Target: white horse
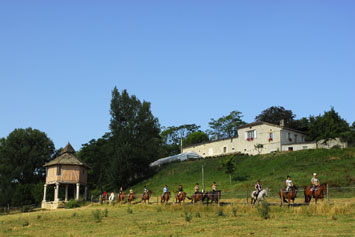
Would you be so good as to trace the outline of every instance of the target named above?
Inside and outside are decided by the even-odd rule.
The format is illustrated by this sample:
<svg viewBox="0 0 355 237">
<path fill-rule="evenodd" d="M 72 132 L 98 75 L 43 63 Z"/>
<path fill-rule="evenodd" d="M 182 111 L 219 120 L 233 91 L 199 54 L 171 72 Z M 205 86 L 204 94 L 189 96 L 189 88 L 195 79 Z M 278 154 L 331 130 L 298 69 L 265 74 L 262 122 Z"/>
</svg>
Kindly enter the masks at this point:
<svg viewBox="0 0 355 237">
<path fill-rule="evenodd" d="M 251 195 L 251 204 L 256 204 L 254 203 L 258 200 L 259 201 L 263 201 L 268 194 L 266 189 L 264 189 L 260 191 L 256 199 L 255 196 L 256 191 L 253 191 Z"/>
</svg>

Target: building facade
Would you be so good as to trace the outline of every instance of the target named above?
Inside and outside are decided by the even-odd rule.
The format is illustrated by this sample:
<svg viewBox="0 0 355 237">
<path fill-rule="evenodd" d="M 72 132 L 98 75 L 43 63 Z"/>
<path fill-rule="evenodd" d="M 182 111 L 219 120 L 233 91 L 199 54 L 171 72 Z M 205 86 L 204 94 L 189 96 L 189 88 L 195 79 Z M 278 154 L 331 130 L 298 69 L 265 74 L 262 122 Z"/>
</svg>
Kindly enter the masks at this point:
<svg viewBox="0 0 355 237">
<path fill-rule="evenodd" d="M 183 148 L 183 152 L 193 151 L 202 156 L 203 157 L 219 156 L 236 153 L 242 153 L 251 155 L 264 154 L 280 151 L 292 151 L 306 149 L 326 148 L 330 148 L 336 145 L 343 147 L 347 147 L 347 143 L 343 143 L 338 139 L 332 140 L 326 144 L 323 144 L 322 141 L 318 142 L 306 142 L 305 140 L 306 134 L 302 132 L 283 126 L 283 122 L 279 125 L 272 124 L 265 122 L 255 122 L 253 123 L 247 124 L 239 128 L 237 137 L 230 138 L 208 142 L 206 143 L 198 144 Z"/>
</svg>

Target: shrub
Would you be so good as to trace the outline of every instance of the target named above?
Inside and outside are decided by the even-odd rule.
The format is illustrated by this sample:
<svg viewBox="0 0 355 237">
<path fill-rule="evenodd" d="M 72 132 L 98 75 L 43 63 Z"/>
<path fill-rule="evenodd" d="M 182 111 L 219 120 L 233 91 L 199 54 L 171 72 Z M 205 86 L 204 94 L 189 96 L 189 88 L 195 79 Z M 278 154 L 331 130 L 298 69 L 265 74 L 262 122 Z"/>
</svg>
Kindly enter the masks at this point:
<svg viewBox="0 0 355 237">
<path fill-rule="evenodd" d="M 103 216 L 106 217 L 108 216 L 108 209 L 106 207 L 103 212 Z"/>
<path fill-rule="evenodd" d="M 196 217 L 200 218 L 201 217 L 200 212 L 198 212 L 195 214 L 195 218 Z"/>
<path fill-rule="evenodd" d="M 127 212 L 128 214 L 132 214 L 133 213 L 132 209 L 128 207 Z"/>
<path fill-rule="evenodd" d="M 65 204 L 65 208 L 70 208 L 68 209 L 73 208 L 77 208 L 81 206 L 81 203 L 79 201 L 75 200 L 70 200 Z"/>
<path fill-rule="evenodd" d="M 101 214 L 101 210 L 97 209 L 98 210 L 92 211 L 92 216 L 95 218 L 93 219 L 97 222 L 96 223 L 102 222 L 101 221 L 103 217 L 102 212 Z"/>
<path fill-rule="evenodd" d="M 41 215 L 37 215 L 37 218 L 38 220 L 41 219 Z"/>
<path fill-rule="evenodd" d="M 158 207 L 156 208 L 157 212 L 161 212 L 162 211 L 161 207 Z"/>
<path fill-rule="evenodd" d="M 266 219 L 270 218 L 269 211 L 270 213 L 270 204 L 265 201 L 263 202 L 262 203 L 261 208 L 258 204 L 258 207 L 257 207 L 259 215 L 264 219 Z"/>
<path fill-rule="evenodd" d="M 219 217 L 220 216 L 224 216 L 224 214 L 223 209 L 219 209 L 217 213 Z"/>
<path fill-rule="evenodd" d="M 190 212 L 189 214 L 186 210 L 184 214 L 185 214 L 185 220 L 186 222 L 190 222 L 192 219 L 192 213 Z"/>
<path fill-rule="evenodd" d="M 23 220 L 22 222 L 22 226 L 28 226 L 29 225 L 29 221 L 27 220 Z"/>
<path fill-rule="evenodd" d="M 234 207 L 232 210 L 233 216 L 236 217 L 237 215 L 237 209 Z"/>
<path fill-rule="evenodd" d="M 33 211 L 33 207 L 30 205 L 24 205 L 22 208 L 22 212 L 25 212 L 23 213 L 28 212 L 32 212 Z"/>
<path fill-rule="evenodd" d="M 76 217 L 77 215 L 77 213 L 75 211 L 72 215 L 72 217 Z"/>
</svg>

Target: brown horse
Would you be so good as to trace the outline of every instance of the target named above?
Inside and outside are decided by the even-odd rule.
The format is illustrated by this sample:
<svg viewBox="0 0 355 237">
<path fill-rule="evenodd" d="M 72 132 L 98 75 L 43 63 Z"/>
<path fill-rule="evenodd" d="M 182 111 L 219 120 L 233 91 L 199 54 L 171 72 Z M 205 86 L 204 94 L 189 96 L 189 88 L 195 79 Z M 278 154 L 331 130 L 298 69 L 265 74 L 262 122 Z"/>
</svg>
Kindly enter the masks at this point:
<svg viewBox="0 0 355 237">
<path fill-rule="evenodd" d="M 183 204 L 186 197 L 186 192 L 181 192 L 179 196 L 179 193 L 176 193 L 176 202 L 177 204 L 178 200 L 180 205 L 182 200 Z"/>
<path fill-rule="evenodd" d="M 166 192 L 164 196 L 164 193 L 161 197 L 161 203 L 165 203 L 164 202 L 167 204 L 170 198 L 170 194 L 172 193 L 168 192 L 167 193 Z"/>
<path fill-rule="evenodd" d="M 324 195 L 327 191 L 326 188 L 326 184 L 321 184 L 314 192 L 314 196 L 313 194 L 312 190 L 311 192 L 312 186 L 307 187 L 307 186 L 304 187 L 305 203 L 307 203 L 311 202 L 312 196 L 315 200 L 315 203 L 317 203 L 317 200 L 320 199 L 323 201 L 324 197 Z"/>
<path fill-rule="evenodd" d="M 198 193 L 194 193 L 191 197 L 192 198 L 186 197 L 190 200 L 193 200 L 190 202 L 195 203 L 196 203 L 200 201 L 202 202 L 203 197 L 203 193 L 201 192 L 196 192 Z"/>
<path fill-rule="evenodd" d="M 120 193 L 116 196 L 119 196 L 117 198 L 118 202 L 124 201 L 125 195 L 125 193 L 123 192 L 121 193 Z"/>
<path fill-rule="evenodd" d="M 213 191 L 205 193 L 203 196 L 202 202 L 204 202 L 205 199 L 207 199 L 207 205 L 209 204 L 209 200 L 211 200 L 211 205 L 214 201 L 217 205 L 219 201 L 219 199 L 221 196 L 221 190 L 216 190 L 214 193 Z"/>
<path fill-rule="evenodd" d="M 128 202 L 131 203 L 135 198 L 135 193 L 130 193 L 128 196 Z"/>
<path fill-rule="evenodd" d="M 149 205 L 149 200 L 152 194 L 152 192 L 153 191 L 149 190 L 143 194 L 142 197 L 142 202 L 143 200 L 145 204 L 146 202 L 147 200 Z"/>
<path fill-rule="evenodd" d="M 296 197 L 298 189 L 296 186 L 292 186 L 288 192 L 287 193 L 285 189 L 282 189 L 282 194 L 281 196 L 281 191 L 279 191 L 279 195 L 281 200 L 281 204 L 279 205 L 282 205 L 282 201 L 288 203 L 288 207 L 289 206 L 292 199 L 293 204 Z M 286 201 L 286 197 L 287 199 L 289 201 Z"/>
</svg>

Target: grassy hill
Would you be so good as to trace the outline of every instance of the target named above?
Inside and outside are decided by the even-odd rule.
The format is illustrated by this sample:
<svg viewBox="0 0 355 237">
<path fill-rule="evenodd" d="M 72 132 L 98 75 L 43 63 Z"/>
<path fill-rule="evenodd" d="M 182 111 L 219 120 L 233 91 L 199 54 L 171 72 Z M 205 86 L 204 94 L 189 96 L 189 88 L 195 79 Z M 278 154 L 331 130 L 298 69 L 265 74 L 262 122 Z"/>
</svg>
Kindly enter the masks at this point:
<svg viewBox="0 0 355 237">
<path fill-rule="evenodd" d="M 251 156 L 247 156 L 241 155 L 236 157 L 238 166 L 234 174 L 232 184 L 229 180 L 229 175 L 225 174 L 223 170 L 219 168 L 221 160 L 225 159 L 225 157 L 168 164 L 160 168 L 156 175 L 134 186 L 133 189 L 136 193 L 141 193 L 145 184 L 154 192 L 160 194 L 165 184 L 169 186 L 170 191 L 176 191 L 179 184 L 183 185 L 185 191 L 190 195 L 193 191 L 194 186 L 196 182 L 200 183 L 201 189 L 201 168 L 203 163 L 205 166 L 205 178 L 206 190 L 211 190 L 211 185 L 213 181 L 217 182 L 218 188 L 225 192 L 244 192 L 248 189 L 253 189 L 256 180 L 260 179 L 264 188 L 268 188 L 277 191 L 283 185 L 287 175 L 290 175 L 295 185 L 302 187 L 310 184 L 310 180 L 314 172 L 318 173 L 318 177 L 322 183 L 328 183 L 330 187 L 336 187 L 355 186 L 355 172 L 353 172 L 355 167 L 355 148 L 349 148 L 345 149 L 333 149 L 329 150 L 323 149 L 276 153 L 263 155 Z M 351 194 L 355 194 L 355 190 L 353 189 Z"/>
</svg>

